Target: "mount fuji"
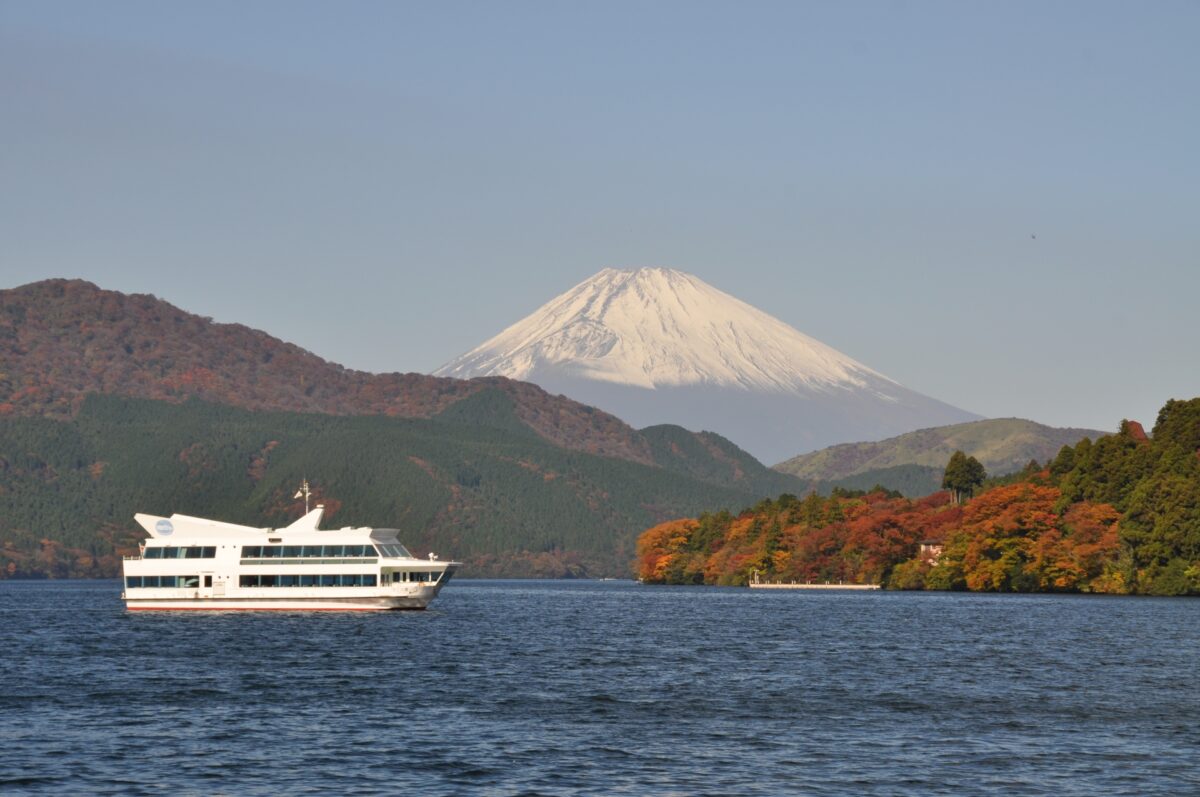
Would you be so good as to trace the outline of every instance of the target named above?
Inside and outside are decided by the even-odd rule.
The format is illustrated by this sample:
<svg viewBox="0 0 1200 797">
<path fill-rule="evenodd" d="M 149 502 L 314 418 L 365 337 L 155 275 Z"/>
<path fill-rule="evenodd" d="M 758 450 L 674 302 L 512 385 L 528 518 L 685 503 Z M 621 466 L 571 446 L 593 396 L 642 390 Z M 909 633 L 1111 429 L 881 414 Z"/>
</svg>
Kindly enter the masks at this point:
<svg viewBox="0 0 1200 797">
<path fill-rule="evenodd" d="M 435 375 L 462 378 L 498 375 L 529 382 L 605 410 L 638 427 L 666 423 L 720 433 L 767 463 L 833 444 L 885 438 L 921 428 L 977 420 L 978 416 L 911 390 L 779 320 L 683 272 L 664 268 L 617 269 L 607 268 L 554 299 L 489 340 L 438 369 Z"/>
</svg>

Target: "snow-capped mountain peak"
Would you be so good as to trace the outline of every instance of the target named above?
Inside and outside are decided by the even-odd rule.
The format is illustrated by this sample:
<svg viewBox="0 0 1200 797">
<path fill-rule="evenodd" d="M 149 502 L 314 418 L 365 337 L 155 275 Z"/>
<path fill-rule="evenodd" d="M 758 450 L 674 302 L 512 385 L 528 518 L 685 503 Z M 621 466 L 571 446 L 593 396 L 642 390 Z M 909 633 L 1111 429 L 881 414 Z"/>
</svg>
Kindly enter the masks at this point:
<svg viewBox="0 0 1200 797">
<path fill-rule="evenodd" d="M 667 424 L 718 432 L 768 463 L 831 444 L 889 437 L 921 428 L 978 419 L 974 415 L 909 389 L 769 315 L 684 272 L 665 268 L 608 269 L 572 288 L 470 352 L 441 367 L 436 374 L 462 378 L 499 375 L 530 382 L 609 412 L 638 427 Z"/>
<path fill-rule="evenodd" d="M 537 382 L 538 375 L 551 371 L 578 378 L 651 389 L 695 385 L 709 385 L 756 391 L 803 393 L 841 387 L 866 389 L 876 393 L 894 382 L 847 356 L 689 274 L 669 268 L 605 269 L 549 302 L 483 344 L 440 368 L 437 375 L 459 377 L 498 375 Z"/>
</svg>

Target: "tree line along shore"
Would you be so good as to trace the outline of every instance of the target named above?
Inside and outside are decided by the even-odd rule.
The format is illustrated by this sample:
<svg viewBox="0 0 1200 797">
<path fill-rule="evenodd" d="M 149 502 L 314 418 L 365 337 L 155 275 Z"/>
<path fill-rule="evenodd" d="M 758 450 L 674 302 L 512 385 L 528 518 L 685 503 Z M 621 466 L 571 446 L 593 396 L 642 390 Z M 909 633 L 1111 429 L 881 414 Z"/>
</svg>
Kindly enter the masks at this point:
<svg viewBox="0 0 1200 797">
<path fill-rule="evenodd" d="M 838 490 L 828 497 L 783 495 L 736 513 L 714 512 L 659 524 L 638 537 L 636 573 L 645 583 L 732 585 L 747 584 L 755 572 L 768 581 L 872 583 L 895 589 L 1178 595 L 1200 595 L 1200 398 L 1166 402 L 1149 436 L 1138 423 L 1124 420 L 1116 434 L 1063 447 L 1049 463 L 1030 462 L 1021 472 L 989 481 L 977 463 L 957 452 L 947 466 L 943 492 L 913 501 L 881 488 L 867 491 Z"/>
</svg>

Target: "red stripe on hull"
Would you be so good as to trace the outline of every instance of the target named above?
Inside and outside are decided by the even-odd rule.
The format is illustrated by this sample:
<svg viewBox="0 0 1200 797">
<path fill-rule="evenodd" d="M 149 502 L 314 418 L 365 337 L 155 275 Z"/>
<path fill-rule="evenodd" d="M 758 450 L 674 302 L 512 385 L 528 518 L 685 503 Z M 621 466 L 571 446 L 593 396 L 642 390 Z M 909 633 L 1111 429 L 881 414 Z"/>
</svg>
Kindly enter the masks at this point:
<svg viewBox="0 0 1200 797">
<path fill-rule="evenodd" d="M 374 612 L 383 611 L 417 611 L 424 610 L 424 607 L 383 607 L 379 608 L 365 607 L 348 607 L 344 608 L 326 607 L 197 607 L 136 607 L 126 606 L 127 611 L 201 611 L 216 612 L 239 611 L 281 611 L 302 612 L 333 611 L 337 612 L 360 611 Z"/>
</svg>

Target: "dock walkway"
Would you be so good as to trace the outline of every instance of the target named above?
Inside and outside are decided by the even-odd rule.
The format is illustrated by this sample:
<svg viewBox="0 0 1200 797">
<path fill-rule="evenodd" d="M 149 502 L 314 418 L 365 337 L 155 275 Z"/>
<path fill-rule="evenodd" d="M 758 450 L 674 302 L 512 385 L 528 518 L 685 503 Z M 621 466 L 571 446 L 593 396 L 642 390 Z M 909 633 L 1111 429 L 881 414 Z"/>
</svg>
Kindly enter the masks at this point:
<svg viewBox="0 0 1200 797">
<path fill-rule="evenodd" d="M 882 587 L 877 584 L 831 583 L 780 583 L 750 582 L 748 587 L 758 589 L 797 589 L 820 590 L 878 590 Z"/>
</svg>

